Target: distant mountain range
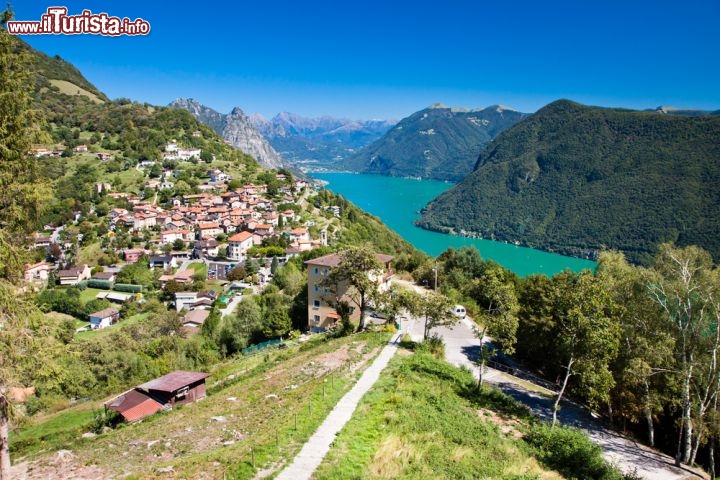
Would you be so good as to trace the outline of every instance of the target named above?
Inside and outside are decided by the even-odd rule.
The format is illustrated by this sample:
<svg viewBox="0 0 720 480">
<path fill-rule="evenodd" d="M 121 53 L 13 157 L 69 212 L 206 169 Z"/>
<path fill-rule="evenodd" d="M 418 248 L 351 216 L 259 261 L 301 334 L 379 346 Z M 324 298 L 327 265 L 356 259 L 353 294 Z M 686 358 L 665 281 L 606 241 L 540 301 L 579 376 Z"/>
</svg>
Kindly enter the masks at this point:
<svg viewBox="0 0 720 480">
<path fill-rule="evenodd" d="M 193 99 L 187 99 L 179 98 L 170 103 L 170 107 L 179 108 L 189 111 L 193 116 L 203 123 L 209 126 L 231 145 L 252 156 L 265 168 L 278 169 L 284 166 L 283 159 L 268 142 L 257 130 L 249 118 L 239 107 L 235 107 L 229 114 L 222 114 L 204 105 Z"/>
<path fill-rule="evenodd" d="M 306 170 L 331 169 L 343 168 L 344 161 L 358 149 L 369 144 L 387 132 L 396 122 L 392 120 L 352 120 L 327 116 L 315 118 L 308 118 L 286 112 L 282 112 L 269 120 L 255 113 L 249 118 L 255 127 L 282 156 L 286 162 Z"/>
<path fill-rule="evenodd" d="M 417 112 L 402 120 L 381 138 L 358 152 L 342 165 L 348 170 L 394 176 L 416 177 L 458 181 L 470 173 L 482 148 L 498 134 L 528 115 L 503 106 L 494 106 L 479 110 L 457 109 L 438 104 Z"/>
<path fill-rule="evenodd" d="M 458 184 L 431 202 L 424 210 L 418 224 L 428 229 L 478 235 L 571 255 L 591 256 L 602 247 L 621 250 L 633 261 L 642 263 L 649 260 L 659 242 L 670 241 L 682 245 L 699 245 L 711 252 L 715 259 L 720 258 L 720 119 L 717 113 L 676 110 L 658 111 L 636 111 L 584 106 L 570 101 L 562 100 L 550 104 L 501 134 L 482 151 L 471 174 Z"/>
</svg>

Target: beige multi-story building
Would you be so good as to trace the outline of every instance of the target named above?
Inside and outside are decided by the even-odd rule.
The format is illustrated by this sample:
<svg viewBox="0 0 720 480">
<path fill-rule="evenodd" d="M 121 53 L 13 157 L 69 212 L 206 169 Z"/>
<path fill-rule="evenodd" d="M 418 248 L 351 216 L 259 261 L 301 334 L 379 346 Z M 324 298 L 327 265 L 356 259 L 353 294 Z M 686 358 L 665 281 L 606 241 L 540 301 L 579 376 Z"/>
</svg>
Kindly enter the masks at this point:
<svg viewBox="0 0 720 480">
<path fill-rule="evenodd" d="M 247 253 L 248 249 L 254 245 L 253 240 L 253 234 L 249 232 L 239 232 L 232 236 L 228 240 L 228 257 L 232 260 L 243 261 Z"/>
<path fill-rule="evenodd" d="M 347 302 L 351 310 L 351 319 L 357 321 L 360 317 L 360 310 L 353 300 L 353 287 L 346 284 L 337 285 L 332 292 L 325 281 L 331 270 L 339 265 L 342 260 L 342 254 L 335 253 L 306 261 L 308 280 L 308 326 L 310 331 L 315 332 L 325 331 L 335 326 L 341 318 L 332 304 L 337 300 Z M 391 278 L 393 274 L 391 263 L 394 257 L 389 255 L 377 254 L 376 256 L 379 262 L 383 267 L 382 271 L 372 272 L 367 272 L 369 277 L 377 282 L 379 291 L 386 291 L 389 287 Z"/>
</svg>

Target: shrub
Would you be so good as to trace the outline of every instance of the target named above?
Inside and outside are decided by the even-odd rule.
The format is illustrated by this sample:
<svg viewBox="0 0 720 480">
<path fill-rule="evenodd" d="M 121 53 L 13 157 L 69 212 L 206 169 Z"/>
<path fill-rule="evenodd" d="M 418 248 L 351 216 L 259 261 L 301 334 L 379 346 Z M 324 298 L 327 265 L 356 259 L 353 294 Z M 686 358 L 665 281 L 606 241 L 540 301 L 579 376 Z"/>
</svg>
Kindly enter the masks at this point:
<svg viewBox="0 0 720 480">
<path fill-rule="evenodd" d="M 430 337 L 417 345 L 416 350 L 417 352 L 421 352 L 428 353 L 438 359 L 444 359 L 445 353 L 445 345 L 441 337 L 435 334 Z"/>
<path fill-rule="evenodd" d="M 552 427 L 546 424 L 538 424 L 533 427 L 524 439 L 532 448 L 538 460 L 548 467 L 556 470 L 570 480 L 623 480 L 625 477 L 608 463 L 602 456 L 602 448 L 591 441 L 584 432 L 575 428 L 558 426 Z"/>
<path fill-rule="evenodd" d="M 143 285 L 125 284 L 118 283 L 114 285 L 113 290 L 121 292 L 138 293 L 143 291 Z"/>
<path fill-rule="evenodd" d="M 94 288 L 108 290 L 112 290 L 113 288 L 113 282 L 106 280 L 92 279 L 88 281 L 88 285 L 90 288 Z"/>
</svg>

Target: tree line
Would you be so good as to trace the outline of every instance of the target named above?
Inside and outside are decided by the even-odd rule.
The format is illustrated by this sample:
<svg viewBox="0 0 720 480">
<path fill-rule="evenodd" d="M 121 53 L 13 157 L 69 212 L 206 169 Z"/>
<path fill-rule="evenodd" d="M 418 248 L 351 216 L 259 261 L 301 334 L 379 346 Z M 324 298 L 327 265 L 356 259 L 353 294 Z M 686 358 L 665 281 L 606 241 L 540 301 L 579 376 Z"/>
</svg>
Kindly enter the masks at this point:
<svg viewBox="0 0 720 480">
<path fill-rule="evenodd" d="M 603 414 L 612 425 L 639 435 L 650 445 L 659 447 L 675 456 L 677 464 L 703 464 L 714 474 L 720 412 L 718 403 L 720 392 L 720 272 L 709 253 L 696 246 L 682 247 L 664 243 L 649 267 L 632 266 L 620 252 L 602 252 L 595 271 L 562 272 L 550 277 L 535 274 L 522 279 L 492 262 L 483 260 L 475 249 L 448 250 L 439 257 L 437 263 L 426 262 L 414 272 L 421 283 L 433 278 L 437 269 L 439 288 L 473 314 L 483 332 L 500 339 L 494 345 L 506 354 L 512 353 L 536 373 L 557 384 L 556 409 L 562 396 L 568 395 Z"/>
</svg>

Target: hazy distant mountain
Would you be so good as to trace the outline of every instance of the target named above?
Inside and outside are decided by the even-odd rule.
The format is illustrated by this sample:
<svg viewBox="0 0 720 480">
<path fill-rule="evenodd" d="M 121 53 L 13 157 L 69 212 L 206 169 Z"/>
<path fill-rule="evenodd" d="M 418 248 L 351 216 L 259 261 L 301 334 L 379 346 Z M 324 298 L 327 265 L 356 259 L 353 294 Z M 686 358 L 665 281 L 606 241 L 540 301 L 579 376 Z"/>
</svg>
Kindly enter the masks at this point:
<svg viewBox="0 0 720 480">
<path fill-rule="evenodd" d="M 632 261 L 643 262 L 651 258 L 659 242 L 674 242 L 680 245 L 699 245 L 711 252 L 714 258 L 720 258 L 720 119 L 717 115 L 692 116 L 584 106 L 564 99 L 550 104 L 501 134 L 482 151 L 472 173 L 461 182 L 431 202 L 425 209 L 418 223 L 423 227 L 443 231 L 468 232 L 504 241 L 519 241 L 528 246 L 585 257 L 603 247 L 623 251 Z"/>
<path fill-rule="evenodd" d="M 235 107 L 229 114 L 225 115 L 201 104 L 196 100 L 179 98 L 172 102 L 169 106 L 187 110 L 203 123 L 211 127 L 228 142 L 245 153 L 254 157 L 263 167 L 276 169 L 283 167 L 283 159 L 254 126 L 250 119 L 239 107 Z"/>
<path fill-rule="evenodd" d="M 286 112 L 281 112 L 269 120 L 258 114 L 251 115 L 250 119 L 253 124 L 282 156 L 288 163 L 308 169 L 327 168 L 335 168 L 358 149 L 369 144 L 382 136 L 396 123 L 391 120 L 352 120 L 327 116 L 315 118 L 308 118 Z"/>
<path fill-rule="evenodd" d="M 528 115 L 503 106 L 494 106 L 479 110 L 455 109 L 438 104 L 417 112 L 402 120 L 382 137 L 353 156 L 344 164 L 346 168 L 356 171 L 395 176 L 430 178 L 456 181 L 460 180 L 471 171 L 482 148 L 498 134 Z"/>
<path fill-rule="evenodd" d="M 659 113 L 664 113 L 669 115 L 690 116 L 708 116 L 706 115 L 716 116 L 720 115 L 720 110 L 713 111 L 709 111 L 689 109 L 685 109 L 668 106 L 660 106 L 655 109 L 646 111 L 653 111 Z"/>
</svg>

